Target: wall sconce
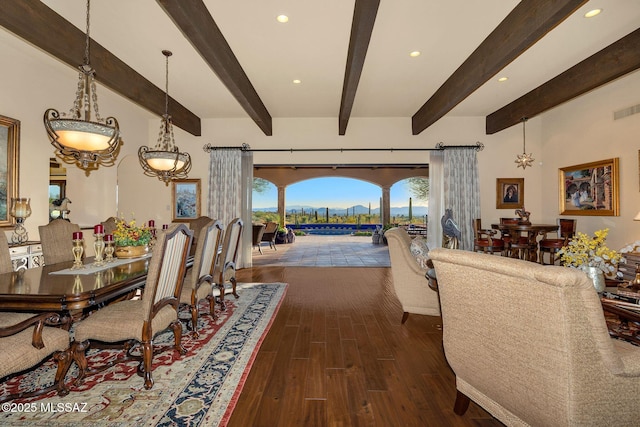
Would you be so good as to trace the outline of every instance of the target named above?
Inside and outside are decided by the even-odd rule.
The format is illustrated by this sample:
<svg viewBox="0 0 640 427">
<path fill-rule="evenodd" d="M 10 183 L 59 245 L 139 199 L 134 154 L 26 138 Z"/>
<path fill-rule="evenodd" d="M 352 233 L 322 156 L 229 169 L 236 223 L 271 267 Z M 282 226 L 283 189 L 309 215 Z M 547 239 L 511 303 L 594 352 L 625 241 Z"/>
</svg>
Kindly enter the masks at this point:
<svg viewBox="0 0 640 427">
<path fill-rule="evenodd" d="M 12 243 L 16 244 L 20 244 L 28 241 L 28 235 L 27 231 L 23 225 L 25 219 L 31 215 L 30 198 L 11 198 L 11 204 L 10 215 L 16 219 L 16 225 L 11 238 Z"/>
</svg>

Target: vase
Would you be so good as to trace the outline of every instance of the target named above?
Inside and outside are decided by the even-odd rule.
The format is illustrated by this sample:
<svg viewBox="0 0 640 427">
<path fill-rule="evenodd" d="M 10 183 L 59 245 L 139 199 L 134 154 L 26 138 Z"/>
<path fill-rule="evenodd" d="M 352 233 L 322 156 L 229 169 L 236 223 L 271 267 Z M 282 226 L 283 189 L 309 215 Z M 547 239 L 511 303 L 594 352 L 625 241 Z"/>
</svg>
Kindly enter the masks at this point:
<svg viewBox="0 0 640 427">
<path fill-rule="evenodd" d="M 115 257 L 125 259 L 132 258 L 136 258 L 144 256 L 148 253 L 149 249 L 147 245 L 141 246 L 116 246 L 115 251 Z"/>
<path fill-rule="evenodd" d="M 596 267 L 586 266 L 581 268 L 593 282 L 594 287 L 599 294 L 604 291 L 606 286 L 603 271 Z"/>
</svg>

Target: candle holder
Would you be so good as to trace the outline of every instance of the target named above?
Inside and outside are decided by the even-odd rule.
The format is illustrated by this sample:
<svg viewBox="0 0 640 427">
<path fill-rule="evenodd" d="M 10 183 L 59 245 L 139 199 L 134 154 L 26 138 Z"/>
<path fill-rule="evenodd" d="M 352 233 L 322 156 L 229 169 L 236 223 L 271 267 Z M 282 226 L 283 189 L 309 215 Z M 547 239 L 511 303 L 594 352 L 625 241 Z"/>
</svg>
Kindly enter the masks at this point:
<svg viewBox="0 0 640 427">
<path fill-rule="evenodd" d="M 95 233 L 94 235 L 95 239 L 94 243 L 95 257 L 93 264 L 95 266 L 104 266 L 105 262 L 103 258 L 103 255 L 105 247 L 105 243 L 103 239 L 105 233 Z"/>
<path fill-rule="evenodd" d="M 114 259 L 113 255 L 115 251 L 114 242 L 112 241 L 106 241 L 105 244 L 104 251 L 105 257 L 105 261 L 106 263 L 110 263 L 114 261 Z"/>
<path fill-rule="evenodd" d="M 31 216 L 30 198 L 11 198 L 11 205 L 9 213 L 14 217 L 16 222 L 14 230 L 11 237 L 11 242 L 14 244 L 21 244 L 28 241 L 28 234 L 26 229 L 23 224 L 27 217 Z"/>
<path fill-rule="evenodd" d="M 84 252 L 84 248 L 83 245 L 84 239 L 81 238 L 77 239 L 73 239 L 73 246 L 72 251 L 74 258 L 73 267 L 72 265 L 71 270 L 76 270 L 85 268 L 82 262 L 82 256 Z"/>
<path fill-rule="evenodd" d="M 152 226 L 151 228 L 150 226 L 151 238 L 148 245 L 149 247 L 149 251 L 152 252 L 155 245 L 157 241 L 156 232 L 157 232 L 156 228 Z"/>
</svg>

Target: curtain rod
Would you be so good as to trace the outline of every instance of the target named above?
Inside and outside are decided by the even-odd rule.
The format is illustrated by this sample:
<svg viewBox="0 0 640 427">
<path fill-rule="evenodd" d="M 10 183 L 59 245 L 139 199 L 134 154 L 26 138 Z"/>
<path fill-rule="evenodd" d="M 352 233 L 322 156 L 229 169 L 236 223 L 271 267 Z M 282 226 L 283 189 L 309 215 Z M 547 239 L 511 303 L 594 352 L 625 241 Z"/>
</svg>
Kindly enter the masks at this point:
<svg viewBox="0 0 640 427">
<path fill-rule="evenodd" d="M 279 148 L 263 149 L 251 149 L 250 145 L 245 143 L 240 146 L 213 146 L 208 143 L 203 146 L 203 150 L 206 152 L 221 150 L 237 150 L 255 152 L 320 152 L 337 151 L 341 152 L 352 151 L 387 151 L 391 152 L 398 151 L 440 151 L 448 149 L 473 149 L 477 151 L 482 151 L 485 145 L 480 142 L 477 142 L 473 145 L 445 145 L 441 142 L 437 143 L 435 148 L 301 148 L 297 149 L 291 148 L 277 149 Z"/>
</svg>

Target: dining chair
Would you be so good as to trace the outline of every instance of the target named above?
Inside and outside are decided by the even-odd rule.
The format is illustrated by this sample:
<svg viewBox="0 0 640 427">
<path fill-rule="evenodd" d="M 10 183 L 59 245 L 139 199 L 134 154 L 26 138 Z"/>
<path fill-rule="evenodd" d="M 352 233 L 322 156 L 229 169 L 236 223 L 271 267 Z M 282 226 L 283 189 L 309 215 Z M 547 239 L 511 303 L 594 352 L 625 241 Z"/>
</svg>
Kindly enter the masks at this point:
<svg viewBox="0 0 640 427">
<path fill-rule="evenodd" d="M 55 378 L 52 384 L 44 387 L 27 390 L 21 386 L 20 391 L 12 394 L 4 394 L 0 396 L 0 402 L 4 402 L 18 398 L 24 398 L 36 396 L 55 390 L 61 396 L 67 395 L 68 390 L 64 383 L 64 374 L 68 368 L 71 360 L 69 352 L 69 334 L 66 329 L 47 325 L 63 326 L 69 320 L 60 317 L 58 313 L 43 313 L 39 314 L 12 312 L 0 312 L 0 367 L 0 381 L 3 382 L 36 366 L 50 357 L 57 363 Z"/>
<path fill-rule="evenodd" d="M 545 264 L 544 259 L 544 254 L 549 253 L 549 264 L 555 264 L 555 255 L 562 247 L 567 245 L 569 240 L 575 235 L 576 230 L 577 220 L 572 219 L 557 218 L 558 229 L 554 231 L 545 234 L 538 244 L 539 248 L 539 264 Z M 558 236 L 555 238 L 551 238 L 547 237 L 549 233 L 554 233 Z"/>
<path fill-rule="evenodd" d="M 179 299 L 186 271 L 186 262 L 192 238 L 192 233 L 185 224 L 171 224 L 169 228 L 158 232 L 158 239 L 150 260 L 146 282 L 141 299 L 123 300 L 108 305 L 95 311 L 84 319 L 75 323 L 74 341 L 71 346 L 73 357 L 79 368 L 78 382 L 88 375 L 99 372 L 118 363 L 134 360 L 141 361 L 138 370 L 144 377 L 144 388 L 149 389 L 153 386 L 152 369 L 152 360 L 154 352 L 153 337 L 170 327 L 174 332 L 174 349 L 181 354 L 186 353 L 181 343 L 182 333 L 182 326 L 178 316 Z M 109 363 L 89 370 L 85 353 L 93 343 L 122 343 L 125 355 Z M 142 347 L 142 357 L 131 353 L 137 347 L 136 342 Z"/>
<path fill-rule="evenodd" d="M 72 233 L 81 231 L 79 225 L 70 222 L 64 219 L 55 219 L 48 224 L 38 227 L 44 260 L 44 264 L 49 265 L 67 261 L 73 261 L 74 257 L 72 251 L 73 246 Z"/>
<path fill-rule="evenodd" d="M 225 283 L 231 283 L 232 287 L 232 294 L 235 298 L 239 298 L 236 289 L 237 284 L 235 275 L 237 258 L 243 227 L 243 221 L 239 218 L 234 218 L 228 225 L 225 230 L 222 249 L 214 271 L 214 280 L 220 291 L 220 304 L 224 310 L 225 304 L 224 300 L 225 294 Z"/>
<path fill-rule="evenodd" d="M 117 227 L 117 221 L 116 223 L 117 218 L 112 216 L 113 217 L 110 217 L 106 220 L 101 223 L 103 226 L 104 230 L 104 234 L 113 234 Z"/>
<path fill-rule="evenodd" d="M 194 337 L 198 338 L 197 325 L 197 321 L 199 314 L 198 303 L 204 299 L 209 300 L 209 305 L 210 315 L 215 318 L 215 298 L 213 295 L 213 273 L 217 256 L 223 233 L 223 227 L 221 222 L 216 220 L 210 220 L 201 230 L 199 235 L 193 264 L 191 268 L 187 270 L 180 296 L 180 304 L 188 306 L 191 316 L 191 327 Z"/>
<path fill-rule="evenodd" d="M 505 244 L 505 248 L 504 255 L 511 257 L 530 260 L 530 259 L 537 258 L 537 248 L 536 235 L 532 236 L 528 233 L 533 233 L 533 231 L 522 231 L 524 232 L 506 229 L 502 233 L 501 237 Z M 500 218 L 500 225 L 518 225 L 522 218 Z"/>
<path fill-rule="evenodd" d="M 9 247 L 8 240 L 4 231 L 0 232 L 0 273 L 7 273 L 13 271 L 13 266 L 11 258 Z"/>
<path fill-rule="evenodd" d="M 504 242 L 502 239 L 495 237 L 498 232 L 497 230 L 487 229 L 482 229 L 481 219 L 477 218 L 472 220 L 472 224 L 474 233 L 474 251 L 488 253 L 503 252 L 505 248 Z"/>
<path fill-rule="evenodd" d="M 195 248 L 198 242 L 199 235 L 202 228 L 206 226 L 212 218 L 205 216 L 200 216 L 193 220 L 188 223 L 189 228 L 193 231 L 192 251 L 195 251 Z"/>
</svg>

